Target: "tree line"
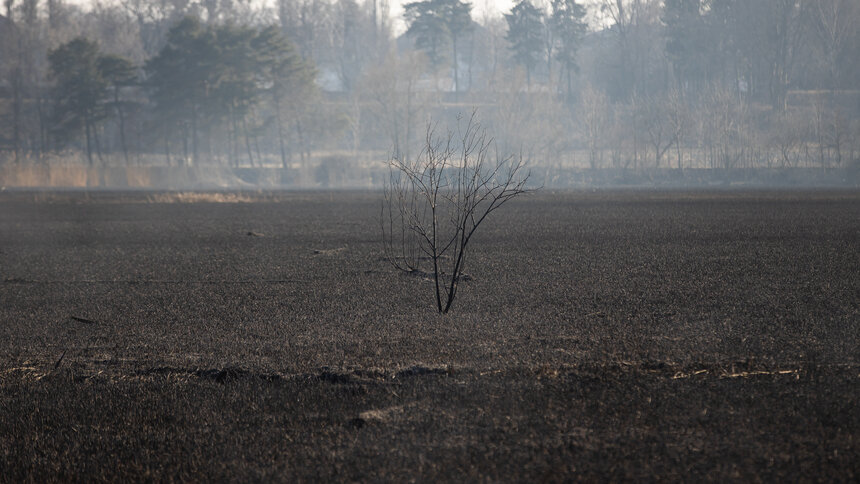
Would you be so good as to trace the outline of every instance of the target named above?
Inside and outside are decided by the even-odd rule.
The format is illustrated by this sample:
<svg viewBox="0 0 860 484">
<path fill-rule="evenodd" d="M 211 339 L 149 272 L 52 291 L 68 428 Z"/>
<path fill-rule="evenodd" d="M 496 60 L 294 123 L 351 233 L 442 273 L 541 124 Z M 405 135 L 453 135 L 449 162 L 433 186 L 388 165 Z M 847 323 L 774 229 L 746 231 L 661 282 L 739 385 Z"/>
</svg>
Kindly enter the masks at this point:
<svg viewBox="0 0 860 484">
<path fill-rule="evenodd" d="M 484 123 L 504 148 L 523 151 L 534 163 L 634 169 L 651 167 L 844 166 L 860 157 L 860 6 L 856 0 L 520 0 L 507 12 L 477 14 L 470 3 L 459 0 L 423 0 L 404 4 L 402 18 L 393 20 L 387 0 L 281 0 L 265 6 L 231 0 L 128 0 L 82 8 L 57 0 L 6 0 L 0 32 L 0 163 L 54 162 L 77 158 L 91 164 L 221 164 L 233 166 L 315 166 L 343 159 L 341 165 L 415 153 L 427 119 L 453 120 L 457 114 L 478 105 Z"/>
<path fill-rule="evenodd" d="M 42 139 L 29 142 L 38 151 L 59 151 L 77 142 L 83 145 L 88 163 L 93 164 L 95 158 L 103 161 L 103 132 L 115 136 L 125 162 L 129 163 L 129 119 L 137 122 L 135 133 L 139 140 L 134 146 L 139 151 L 144 143 L 161 146 L 169 165 L 174 152 L 184 163 L 195 163 L 203 153 L 209 158 L 223 158 L 225 162 L 238 166 L 240 156 L 252 165 L 262 160 L 258 139 L 268 133 L 279 140 L 280 161 L 285 166 L 289 157 L 285 139 L 292 130 L 301 133 L 302 111 L 312 104 L 316 93 L 313 81 L 315 73 L 313 66 L 301 58 L 293 44 L 275 26 L 259 27 L 229 23 L 204 25 L 197 17 L 186 16 L 166 33 L 166 41 L 156 55 L 137 66 L 128 57 L 104 52 L 96 42 L 80 35 L 47 51 L 47 85 L 36 87 Z M 21 109 L 15 107 L 10 122 L 17 127 L 22 124 Z M 10 140 L 17 159 L 25 142 L 20 138 Z M 13 106 L 33 99 L 23 99 L 20 90 L 13 92 Z M 108 120 L 115 121 L 109 132 L 105 125 Z"/>
</svg>

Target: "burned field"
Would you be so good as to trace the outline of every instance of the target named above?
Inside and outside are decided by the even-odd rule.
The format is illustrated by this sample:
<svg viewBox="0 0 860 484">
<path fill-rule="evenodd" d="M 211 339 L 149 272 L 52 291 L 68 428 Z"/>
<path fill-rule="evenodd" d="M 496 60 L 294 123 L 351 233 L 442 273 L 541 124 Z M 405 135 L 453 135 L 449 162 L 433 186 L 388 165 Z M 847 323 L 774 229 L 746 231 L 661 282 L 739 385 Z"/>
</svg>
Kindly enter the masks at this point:
<svg viewBox="0 0 860 484">
<path fill-rule="evenodd" d="M 468 277 L 449 315 L 437 315 L 428 280 L 395 272 L 382 259 L 378 222 L 380 195 L 373 193 L 294 193 L 173 198 L 148 194 L 1 194 L 0 205 L 0 481 L 89 480 L 538 480 L 640 479 L 853 481 L 860 477 L 860 201 L 859 192 L 632 192 L 542 193 L 512 202 L 480 228 L 467 262 Z"/>
</svg>

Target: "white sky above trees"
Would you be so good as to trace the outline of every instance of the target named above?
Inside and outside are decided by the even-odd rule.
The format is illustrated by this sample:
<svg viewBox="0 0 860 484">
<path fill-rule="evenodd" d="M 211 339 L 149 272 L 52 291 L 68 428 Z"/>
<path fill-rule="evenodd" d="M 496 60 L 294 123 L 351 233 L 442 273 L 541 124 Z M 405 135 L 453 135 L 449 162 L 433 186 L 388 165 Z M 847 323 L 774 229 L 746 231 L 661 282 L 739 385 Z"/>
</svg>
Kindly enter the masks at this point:
<svg viewBox="0 0 860 484">
<path fill-rule="evenodd" d="M 470 0 L 473 6 L 473 18 L 478 21 L 484 16 L 485 12 L 495 16 L 499 16 L 503 13 L 509 11 L 516 2 L 513 0 Z M 417 0 L 389 0 L 391 9 L 391 15 L 395 20 L 402 21 L 402 5 Z M 84 6 L 85 8 L 97 2 L 94 0 L 67 0 L 68 3 Z M 263 0 L 262 4 L 273 4 L 272 0 Z M 261 0 L 250 0 L 256 4 L 260 4 Z M 359 4 L 370 0 L 356 0 Z M 541 0 L 532 0 L 539 4 Z M 107 0 L 108 4 L 112 0 Z"/>
<path fill-rule="evenodd" d="M 472 4 L 472 16 L 475 21 L 482 24 L 484 18 L 500 17 L 504 14 L 509 12 L 515 4 L 521 0 L 463 0 L 468 1 Z M 395 29 L 394 34 L 398 35 L 406 29 L 402 15 L 403 12 L 402 5 L 417 0 L 389 0 L 391 9 L 391 16 L 394 20 L 393 24 Z M 597 7 L 601 0 L 576 0 L 577 2 L 586 6 L 589 10 L 589 14 L 586 18 L 590 24 L 601 24 L 605 25 L 605 19 L 600 18 L 601 16 L 595 14 Z M 549 8 L 551 0 L 531 0 L 534 5 L 545 9 Z M 356 0 L 360 3 L 367 0 Z"/>
<path fill-rule="evenodd" d="M 479 20 L 487 13 L 493 16 L 498 16 L 510 10 L 514 4 L 514 0 L 471 0 L 473 11 L 473 19 Z M 392 12 L 392 16 L 399 17 L 402 15 L 402 5 L 415 0 L 391 0 Z"/>
<path fill-rule="evenodd" d="M 480 23 L 487 17 L 500 17 L 505 13 L 509 12 L 518 0 L 466 0 L 471 2 L 473 7 L 472 16 L 474 20 Z M 392 17 L 394 29 L 394 34 L 398 35 L 404 31 L 406 27 L 402 17 L 403 11 L 403 5 L 416 0 L 389 0 L 390 10 L 390 16 Z M 79 5 L 87 8 L 97 1 L 107 3 L 120 0 L 65 0 L 69 3 Z M 536 6 L 548 6 L 551 0 L 531 0 Z M 273 4 L 275 0 L 248 0 L 255 4 Z M 595 0 L 577 0 L 587 5 L 595 3 Z M 360 4 L 371 0 L 356 0 Z"/>
<path fill-rule="evenodd" d="M 499 17 L 510 10 L 516 2 L 513 0 L 469 0 L 472 4 L 472 16 L 474 20 L 480 23 L 485 16 L 495 17 Z M 394 32 L 396 36 L 405 31 L 406 27 L 402 17 L 403 11 L 402 6 L 415 0 L 390 0 L 391 16 L 393 18 Z"/>
</svg>

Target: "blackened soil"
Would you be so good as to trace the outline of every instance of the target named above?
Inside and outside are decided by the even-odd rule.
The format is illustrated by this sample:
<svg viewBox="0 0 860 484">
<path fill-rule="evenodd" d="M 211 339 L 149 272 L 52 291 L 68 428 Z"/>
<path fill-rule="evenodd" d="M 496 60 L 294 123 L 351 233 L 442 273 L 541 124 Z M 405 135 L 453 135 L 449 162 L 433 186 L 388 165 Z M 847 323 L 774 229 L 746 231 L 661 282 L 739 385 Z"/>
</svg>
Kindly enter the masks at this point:
<svg viewBox="0 0 860 484">
<path fill-rule="evenodd" d="M 859 192 L 656 192 L 545 193 L 511 203 L 489 220 L 474 241 L 466 271 L 470 274 L 449 316 L 435 315 L 429 281 L 396 273 L 381 260 L 377 217 L 381 195 L 373 193 L 264 194 L 254 203 L 149 203 L 147 194 L 2 194 L 0 202 L 0 481 L 294 480 L 676 480 L 857 481 L 860 473 L 860 202 Z"/>
</svg>

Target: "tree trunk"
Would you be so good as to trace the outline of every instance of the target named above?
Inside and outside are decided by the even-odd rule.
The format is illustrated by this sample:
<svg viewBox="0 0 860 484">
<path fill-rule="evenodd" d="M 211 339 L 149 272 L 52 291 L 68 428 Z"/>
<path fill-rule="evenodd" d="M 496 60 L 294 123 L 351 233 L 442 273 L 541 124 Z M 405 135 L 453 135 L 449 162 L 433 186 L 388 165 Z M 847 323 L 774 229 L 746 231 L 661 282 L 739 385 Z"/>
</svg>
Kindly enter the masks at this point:
<svg viewBox="0 0 860 484">
<path fill-rule="evenodd" d="M 437 232 L 438 222 L 436 214 L 436 207 L 435 200 L 433 200 L 431 205 L 432 217 L 432 243 L 430 248 L 432 252 L 433 268 L 435 288 L 435 293 L 437 305 L 437 309 L 441 312 L 443 312 L 440 290 L 440 283 L 439 279 L 440 275 L 440 271 L 438 265 L 438 260 L 439 256 L 437 252 Z M 435 193 L 431 196 L 435 197 Z"/>
<path fill-rule="evenodd" d="M 235 109 L 233 103 L 231 102 L 228 115 L 230 119 L 229 147 L 231 160 L 231 164 L 235 167 L 239 167 L 238 148 L 238 130 L 235 113 Z"/>
<path fill-rule="evenodd" d="M 452 40 L 453 52 L 453 62 L 454 82 L 455 100 L 459 89 L 458 63 L 457 54 L 457 36 L 454 36 Z"/>
<path fill-rule="evenodd" d="M 567 80 L 566 99 L 569 104 L 571 101 L 572 82 L 571 75 L 571 70 L 569 66 L 567 66 L 566 69 L 566 82 Z"/>
<path fill-rule="evenodd" d="M 188 130 L 187 125 L 183 122 L 182 135 L 183 157 L 183 162 L 186 167 L 189 159 L 188 142 Z"/>
<path fill-rule="evenodd" d="M 91 129 L 89 120 L 88 118 L 84 120 L 85 124 L 86 148 L 87 153 L 87 157 L 89 166 L 93 165 L 92 153 L 91 140 Z"/>
<path fill-rule="evenodd" d="M 93 126 L 93 139 L 96 151 L 97 157 L 101 165 L 105 165 L 102 150 L 100 144 L 98 132 L 99 131 L 97 127 Z"/>
<path fill-rule="evenodd" d="M 305 140 L 302 128 L 302 124 L 301 121 L 297 121 L 296 125 L 297 133 L 299 138 L 300 150 L 300 155 L 302 163 L 306 163 L 306 152 L 309 156 L 309 151 L 306 146 Z"/>
<path fill-rule="evenodd" d="M 244 140 L 245 140 L 245 144 L 247 153 L 251 167 L 254 167 L 254 160 L 248 131 L 247 126 L 247 121 L 246 116 L 243 116 L 241 120 Z"/>
<path fill-rule="evenodd" d="M 37 88 L 37 112 L 39 124 L 39 138 L 37 158 L 41 160 L 42 153 L 49 149 L 49 137 L 48 118 L 43 107 L 43 93 L 41 88 Z"/>
<path fill-rule="evenodd" d="M 198 117 L 197 108 L 196 104 L 192 103 L 191 131 L 192 143 L 192 152 L 191 165 L 196 164 L 198 157 Z"/>
<path fill-rule="evenodd" d="M 280 105 L 280 98 L 276 95 L 274 99 L 276 117 L 279 147 L 282 164 L 283 169 L 288 169 L 286 148 L 285 146 L 284 137 L 283 123 Z"/>
<path fill-rule="evenodd" d="M 171 159 L 170 152 L 169 137 L 165 127 L 164 138 L 165 153 L 166 161 L 168 166 L 171 166 Z"/>
<path fill-rule="evenodd" d="M 474 29 L 470 35 L 469 60 L 468 70 L 467 73 L 468 83 L 467 90 L 471 92 L 473 77 L 473 71 L 472 67 L 474 62 Z"/>
<path fill-rule="evenodd" d="M 129 164 L 129 158 L 125 130 L 125 124 L 124 113 L 119 102 L 119 87 L 115 85 L 114 90 L 114 95 L 115 107 L 117 111 L 119 122 L 120 139 L 126 166 L 130 165 Z"/>
<path fill-rule="evenodd" d="M 20 130 L 21 132 L 21 117 L 22 95 L 21 90 L 22 86 L 20 68 L 16 68 L 13 74 L 13 131 L 13 139 L 14 157 L 16 164 L 20 161 L 21 149 Z"/>
<path fill-rule="evenodd" d="M 261 154 L 260 144 L 259 142 L 260 136 L 256 135 L 253 138 L 254 151 L 255 151 L 259 165 L 261 168 L 263 165 L 263 158 Z"/>
</svg>

